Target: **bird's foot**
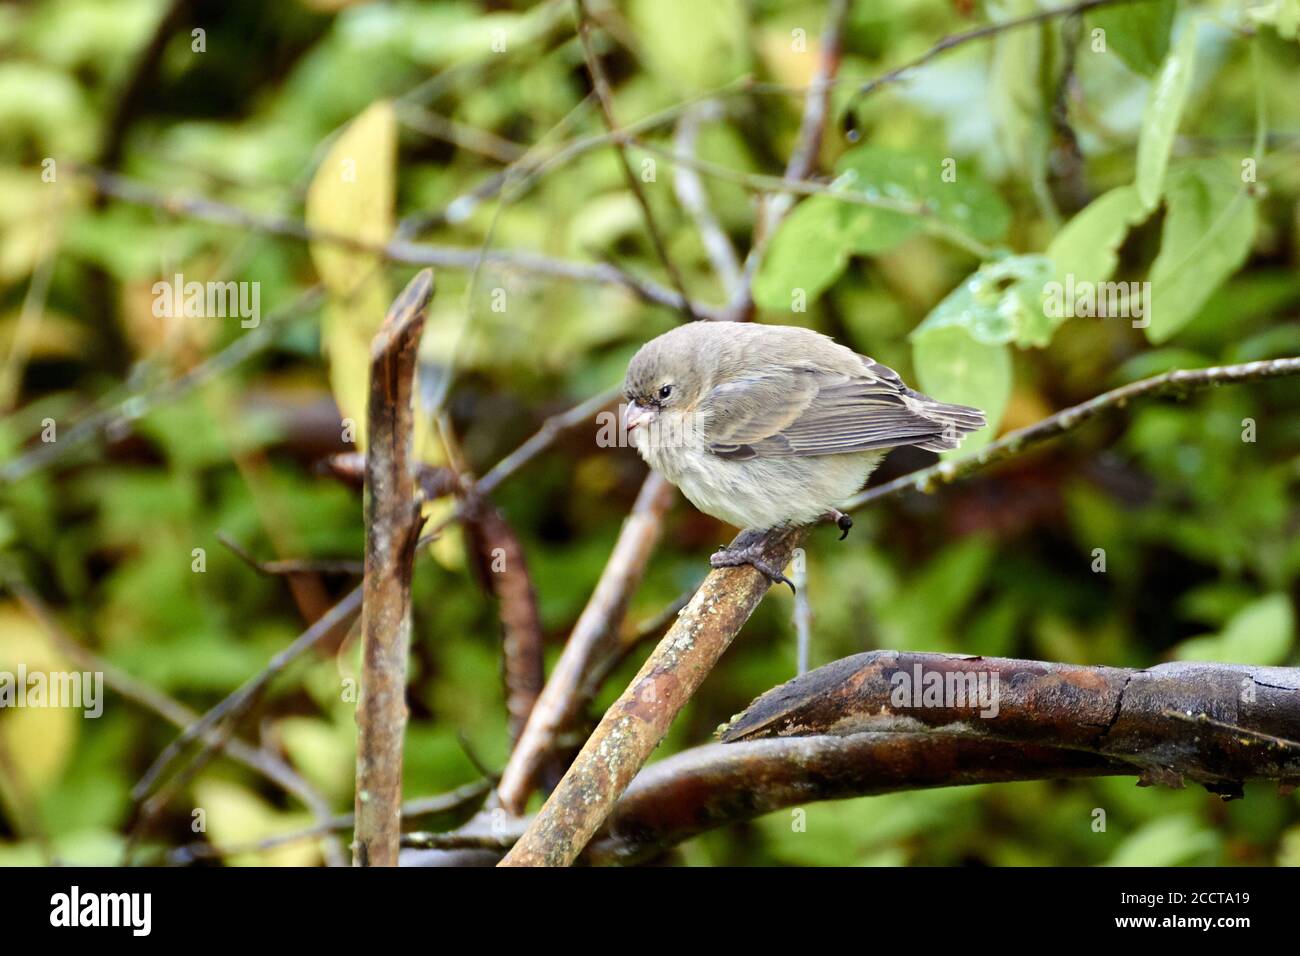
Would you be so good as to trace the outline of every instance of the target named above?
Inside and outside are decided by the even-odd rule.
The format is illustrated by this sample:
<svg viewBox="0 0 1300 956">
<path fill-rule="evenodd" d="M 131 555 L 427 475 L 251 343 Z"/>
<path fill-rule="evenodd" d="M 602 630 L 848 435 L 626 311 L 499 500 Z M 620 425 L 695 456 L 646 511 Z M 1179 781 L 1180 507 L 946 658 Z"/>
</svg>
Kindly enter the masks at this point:
<svg viewBox="0 0 1300 956">
<path fill-rule="evenodd" d="M 835 523 L 842 533 L 839 540 L 844 540 L 853 526 L 853 520 L 851 516 L 836 509 L 831 509 L 822 516 L 822 520 Z"/>
<path fill-rule="evenodd" d="M 780 568 L 776 568 L 766 559 L 758 541 L 752 539 L 749 543 L 734 547 L 723 546 L 710 557 L 710 565 L 714 568 L 734 567 L 750 565 L 766 576 L 773 584 L 784 583 L 790 587 L 792 593 L 797 593 L 793 582 L 783 574 Z"/>
</svg>

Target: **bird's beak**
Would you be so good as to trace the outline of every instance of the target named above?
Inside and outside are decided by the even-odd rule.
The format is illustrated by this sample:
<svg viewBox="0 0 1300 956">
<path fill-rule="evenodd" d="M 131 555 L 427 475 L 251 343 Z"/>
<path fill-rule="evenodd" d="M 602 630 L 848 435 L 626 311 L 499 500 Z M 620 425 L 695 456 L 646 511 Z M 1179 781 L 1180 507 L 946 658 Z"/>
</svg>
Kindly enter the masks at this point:
<svg viewBox="0 0 1300 956">
<path fill-rule="evenodd" d="M 657 410 L 632 402 L 625 407 L 624 414 L 624 420 L 626 428 L 629 432 L 635 430 L 638 426 L 651 423 L 657 416 Z"/>
</svg>

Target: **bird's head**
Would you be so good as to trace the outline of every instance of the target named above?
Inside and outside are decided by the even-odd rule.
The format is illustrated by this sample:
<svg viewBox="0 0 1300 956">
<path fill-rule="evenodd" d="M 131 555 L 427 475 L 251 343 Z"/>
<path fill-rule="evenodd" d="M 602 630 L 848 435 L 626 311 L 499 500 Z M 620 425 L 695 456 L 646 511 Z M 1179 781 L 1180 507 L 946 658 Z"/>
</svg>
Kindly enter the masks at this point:
<svg viewBox="0 0 1300 956">
<path fill-rule="evenodd" d="M 635 438 L 641 430 L 650 430 L 650 426 L 682 428 L 697 413 L 700 400 L 707 389 L 709 380 L 709 357 L 693 346 L 689 336 L 677 334 L 688 328 L 684 327 L 649 342 L 638 351 L 629 365 L 623 389 L 627 405 L 623 416 L 628 430 Z"/>
</svg>

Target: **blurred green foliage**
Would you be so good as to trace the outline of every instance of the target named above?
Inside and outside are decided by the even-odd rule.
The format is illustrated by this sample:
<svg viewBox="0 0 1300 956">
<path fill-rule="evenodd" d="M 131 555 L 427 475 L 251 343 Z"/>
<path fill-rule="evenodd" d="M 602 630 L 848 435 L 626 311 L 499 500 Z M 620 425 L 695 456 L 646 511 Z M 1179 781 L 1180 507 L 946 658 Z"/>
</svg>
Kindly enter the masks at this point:
<svg viewBox="0 0 1300 956">
<path fill-rule="evenodd" d="M 305 243 L 94 198 L 70 164 L 114 162 L 136 180 L 302 221 L 308 187 L 345 125 L 380 100 L 392 100 L 397 133 L 395 217 L 443 209 L 534 143 L 562 144 L 601 132 L 567 2 L 186 3 L 140 84 L 129 83 L 168 5 L 160 0 L 48 0 L 0 6 L 0 462 L 17 462 L 52 418 L 62 440 L 82 417 L 125 400 L 129 423 L 0 488 L 0 548 L 80 639 L 123 670 L 202 711 L 252 675 L 350 584 L 338 575 L 288 582 L 258 575 L 218 542 L 219 531 L 263 557 L 360 557 L 363 537 L 360 495 L 312 466 L 342 445 L 320 312 L 287 318 L 257 357 L 137 417 L 130 402 L 250 333 L 235 318 L 159 319 L 151 312 L 151 284 L 172 276 L 260 283 L 263 318 L 320 279 Z M 982 405 L 995 425 L 978 442 L 1117 385 L 1165 370 L 1300 354 L 1300 57 L 1294 0 L 1256 7 L 1246 37 L 1237 4 L 1146 2 L 1035 25 L 960 46 L 858 103 L 853 86 L 926 51 L 943 35 L 1036 9 L 1030 0 L 853 2 L 819 165 L 829 192 L 799 201 L 772 240 L 755 288 L 761 321 L 807 324 L 885 362 L 934 396 Z M 955 651 L 1136 667 L 1176 658 L 1296 665 L 1295 605 L 1300 567 L 1300 386 L 1284 380 L 1135 405 L 992 474 L 864 512 L 847 542 L 818 531 L 808 546 L 814 665 L 870 648 Z M 809 806 L 702 836 L 679 851 L 687 864 L 1300 864 L 1300 804 L 1261 785 L 1232 805 L 1199 790 L 1138 789 L 1130 778 L 950 789 Z M 698 157 L 733 174 L 703 174 L 711 209 L 738 250 L 748 249 L 757 210 L 747 174 L 779 175 L 794 143 L 827 5 L 809 0 L 636 0 L 593 4 L 618 116 L 625 125 L 714 90 L 726 116 L 701 128 Z M 620 290 L 488 263 L 478 274 L 443 269 L 421 356 L 428 370 L 455 364 L 448 408 L 466 461 L 480 475 L 552 415 L 616 383 L 636 346 L 679 319 Z M 59 710 L 0 712 L 0 863 L 117 863 L 131 819 L 130 787 L 175 732 L 155 715 L 112 693 L 99 720 Z M 467 569 L 458 533 L 417 564 L 406 791 L 416 797 L 452 788 L 507 757 L 497 609 Z M 596 448 L 593 428 L 572 431 L 493 496 L 525 545 L 552 660 L 589 595 L 645 470 L 632 451 Z M 663 279 L 639 211 L 608 148 L 580 152 L 489 202 L 460 206 L 425 241 L 615 263 Z M 356 672 L 355 648 L 333 645 L 288 669 L 247 727 L 343 811 L 351 806 L 354 716 L 338 685 Z M 671 731 L 662 754 L 697 744 L 759 693 L 794 675 L 790 598 L 774 590 Z M 239 765 L 218 759 L 176 800 L 146 843 L 169 847 L 191 841 L 191 807 L 205 808 L 212 842 L 239 843 L 307 823 L 304 807 Z M 641 622 L 696 582 L 727 529 L 679 504 L 629 616 Z M 674 198 L 671 161 L 632 147 L 634 169 L 656 169 L 644 188 L 694 298 L 726 301 L 695 226 Z M 1153 283 L 1152 323 L 1043 313 L 1040 286 L 1062 276 Z M 38 624 L 7 596 L 0 600 L 0 669 L 65 666 Z M 312 844 L 230 862 L 315 863 Z M 891 456 L 880 480 L 927 463 L 924 452 Z M 635 671 L 632 660 L 603 689 L 605 704 Z M 642 135 L 671 149 L 671 123 Z M 399 289 L 411 270 L 388 268 L 386 289 Z"/>
</svg>

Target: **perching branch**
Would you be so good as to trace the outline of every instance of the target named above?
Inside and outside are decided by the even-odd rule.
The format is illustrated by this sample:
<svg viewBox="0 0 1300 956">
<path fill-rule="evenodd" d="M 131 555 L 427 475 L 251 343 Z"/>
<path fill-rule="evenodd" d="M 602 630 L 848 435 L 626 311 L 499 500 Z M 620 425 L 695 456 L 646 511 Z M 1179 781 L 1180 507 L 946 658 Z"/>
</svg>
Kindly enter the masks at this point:
<svg viewBox="0 0 1300 956">
<path fill-rule="evenodd" d="M 639 583 L 660 536 L 663 517 L 675 496 L 671 484 L 653 472 L 645 481 L 598 582 L 542 692 L 502 774 L 497 794 L 503 806 L 512 813 L 522 812 L 537 772 L 554 747 L 556 735 L 567 727 L 591 698 L 584 680 L 604 653 L 608 654 L 629 600 Z"/>
<path fill-rule="evenodd" d="M 711 573 L 619 699 L 610 707 L 565 775 L 502 865 L 571 865 L 608 816 L 616 801 L 664 736 L 673 719 L 706 677 L 770 587 L 768 579 L 753 567 L 718 569 Z M 807 530 L 800 528 L 770 533 L 763 545 L 765 561 L 782 568 Z"/>
<path fill-rule="evenodd" d="M 414 423 L 413 392 L 417 349 L 434 284 L 431 270 L 418 272 L 394 302 L 371 346 L 366 469 L 366 536 L 363 610 L 363 665 L 358 711 L 354 862 L 358 866 L 396 866 L 401 823 L 402 755 L 407 716 L 406 677 L 411 625 L 410 589 L 419 520 L 411 452 Z"/>
</svg>

